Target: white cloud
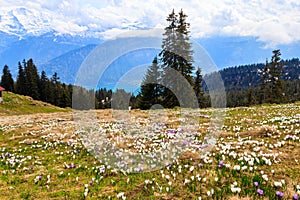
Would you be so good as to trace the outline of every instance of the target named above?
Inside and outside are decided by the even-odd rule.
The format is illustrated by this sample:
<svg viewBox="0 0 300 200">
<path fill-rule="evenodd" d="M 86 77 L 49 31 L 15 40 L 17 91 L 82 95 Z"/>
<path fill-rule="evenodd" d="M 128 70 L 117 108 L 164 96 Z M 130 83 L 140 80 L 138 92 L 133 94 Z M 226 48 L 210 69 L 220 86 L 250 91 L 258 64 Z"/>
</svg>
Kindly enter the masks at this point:
<svg viewBox="0 0 300 200">
<path fill-rule="evenodd" d="M 300 35 L 298 31 L 300 28 L 300 2 L 297 0 L 256 0 L 249 1 L 244 0 L 216 0 L 212 1 L 200 0 L 188 0 L 190 1 L 178 0 L 169 1 L 153 0 L 144 1 L 136 0 L 106 0 L 102 1 L 92 0 L 54 0 L 50 1 L 46 0 L 34 0 L 30 1 L 24 0 L 0 0 L 0 16 L 8 15 L 9 11 L 18 8 L 23 7 L 35 14 L 29 16 L 28 21 L 24 20 L 24 16 L 18 15 L 19 21 L 28 32 L 41 33 L 50 29 L 55 30 L 61 33 L 82 34 L 88 31 L 92 34 L 102 35 L 106 38 L 114 37 L 117 34 L 122 33 L 126 30 L 144 29 L 148 28 L 163 27 L 166 25 L 165 19 L 168 14 L 174 8 L 177 13 L 182 7 L 184 11 L 188 16 L 188 20 L 191 25 L 191 33 L 193 37 L 201 37 L 215 35 L 250 36 L 256 37 L 260 40 L 265 42 L 270 46 L 294 42 L 300 40 Z M 7 22 L 0 21 L 0 29 L 7 28 Z M 3 20 L 10 17 L 2 17 Z"/>
</svg>

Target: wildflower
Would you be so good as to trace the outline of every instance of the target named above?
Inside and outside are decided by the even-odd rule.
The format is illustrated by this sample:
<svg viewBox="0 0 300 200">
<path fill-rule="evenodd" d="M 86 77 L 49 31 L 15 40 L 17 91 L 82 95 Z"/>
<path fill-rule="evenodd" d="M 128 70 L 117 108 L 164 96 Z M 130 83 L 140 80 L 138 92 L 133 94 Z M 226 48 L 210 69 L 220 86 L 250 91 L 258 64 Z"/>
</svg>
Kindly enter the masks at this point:
<svg viewBox="0 0 300 200">
<path fill-rule="evenodd" d="M 43 178 L 41 177 L 43 176 L 36 176 L 36 178 L 34 180 L 35 184 L 36 183 Z"/>
<path fill-rule="evenodd" d="M 105 171 L 105 167 L 101 167 L 100 169 L 100 173 L 104 173 Z"/>
<path fill-rule="evenodd" d="M 239 165 L 235 165 L 233 169 L 239 171 L 240 170 L 240 166 Z"/>
<path fill-rule="evenodd" d="M 258 187 L 259 183 L 258 182 L 254 182 L 254 186 L 257 187 Z"/>
<path fill-rule="evenodd" d="M 88 184 L 85 184 L 85 188 L 84 195 L 86 197 L 89 191 L 88 188 Z"/>
<path fill-rule="evenodd" d="M 191 180 L 185 179 L 184 184 L 185 185 L 189 183 L 191 182 L 189 181 Z"/>
<path fill-rule="evenodd" d="M 293 195 L 293 200 L 298 200 L 299 198 L 300 197 L 296 194 Z"/>
<path fill-rule="evenodd" d="M 231 191 L 234 193 L 240 193 L 241 192 L 241 188 L 237 187 L 231 187 Z"/>
<path fill-rule="evenodd" d="M 280 197 L 281 199 L 284 195 L 285 194 L 279 191 L 276 191 L 276 195 Z"/>
<path fill-rule="evenodd" d="M 210 196 L 211 194 L 211 192 L 209 191 L 207 191 L 207 196 Z"/>
<path fill-rule="evenodd" d="M 279 182 L 275 181 L 274 184 L 275 187 L 282 187 L 282 182 Z"/>
<path fill-rule="evenodd" d="M 257 189 L 257 193 L 260 195 L 264 195 L 264 191 L 260 189 Z"/>
<path fill-rule="evenodd" d="M 190 171 L 192 172 L 194 170 L 194 166 L 191 166 L 189 170 Z"/>
<path fill-rule="evenodd" d="M 265 173 L 263 176 L 262 174 L 262 178 L 266 181 L 268 181 L 268 177 Z"/>
<path fill-rule="evenodd" d="M 50 175 L 47 175 L 47 184 L 50 183 Z"/>
<path fill-rule="evenodd" d="M 222 161 L 220 161 L 218 165 L 218 168 L 222 168 L 224 166 L 224 162 Z"/>
<path fill-rule="evenodd" d="M 127 199 L 126 198 L 124 192 L 119 192 L 121 193 L 117 194 L 117 198 Z"/>
</svg>

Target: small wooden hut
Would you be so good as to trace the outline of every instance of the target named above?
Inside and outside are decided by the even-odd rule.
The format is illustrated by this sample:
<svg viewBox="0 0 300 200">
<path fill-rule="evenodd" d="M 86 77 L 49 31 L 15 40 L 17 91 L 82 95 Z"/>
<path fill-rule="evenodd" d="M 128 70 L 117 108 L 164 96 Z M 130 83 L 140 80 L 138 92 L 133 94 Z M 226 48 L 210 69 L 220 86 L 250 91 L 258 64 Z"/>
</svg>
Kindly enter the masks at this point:
<svg viewBox="0 0 300 200">
<path fill-rule="evenodd" d="M 4 91 L 6 89 L 0 86 L 0 102 L 1 104 L 3 100 L 2 95 L 2 91 Z"/>
</svg>

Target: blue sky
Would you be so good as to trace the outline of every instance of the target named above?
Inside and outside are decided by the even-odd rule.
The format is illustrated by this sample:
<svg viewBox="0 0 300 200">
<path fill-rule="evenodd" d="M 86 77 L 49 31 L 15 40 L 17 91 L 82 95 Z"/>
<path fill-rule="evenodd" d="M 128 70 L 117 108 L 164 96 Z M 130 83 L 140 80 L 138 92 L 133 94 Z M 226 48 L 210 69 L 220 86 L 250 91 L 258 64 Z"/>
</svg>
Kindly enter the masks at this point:
<svg viewBox="0 0 300 200">
<path fill-rule="evenodd" d="M 255 0 L 251 1 L 239 0 L 216 0 L 212 1 L 202 0 L 174 0 L 170 1 L 152 0 L 143 1 L 137 0 L 60 0 L 0 0 L 0 30 L 9 33 L 14 33 L 13 29 L 19 26 L 8 26 L 15 23 L 13 16 L 17 18 L 19 23 L 24 29 L 23 34 L 37 35 L 50 31 L 54 31 L 60 34 L 85 35 L 91 35 L 101 37 L 105 39 L 110 38 L 129 30 L 159 28 L 163 28 L 166 24 L 165 19 L 167 14 L 174 8 L 177 13 L 182 7 L 184 12 L 188 14 L 188 20 L 191 24 L 191 35 L 195 38 L 212 37 L 216 35 L 220 36 L 239 36 L 256 37 L 258 41 L 264 42 L 267 47 L 275 47 L 278 45 L 295 43 L 300 40 L 300 0 Z"/>
</svg>

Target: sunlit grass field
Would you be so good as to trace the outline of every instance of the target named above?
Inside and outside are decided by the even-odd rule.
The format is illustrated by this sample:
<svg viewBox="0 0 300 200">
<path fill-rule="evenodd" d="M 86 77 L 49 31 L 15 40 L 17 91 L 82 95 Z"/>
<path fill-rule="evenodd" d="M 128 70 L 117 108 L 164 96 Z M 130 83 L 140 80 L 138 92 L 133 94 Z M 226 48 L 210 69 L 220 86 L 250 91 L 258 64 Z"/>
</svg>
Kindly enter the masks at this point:
<svg viewBox="0 0 300 200">
<path fill-rule="evenodd" d="M 81 132 L 77 131 L 72 112 L 40 113 L 36 114 L 16 116 L 11 114 L 0 118 L 0 199 L 298 199 L 300 192 L 300 103 L 280 105 L 265 105 L 246 108 L 235 108 L 227 109 L 221 134 L 216 145 L 204 154 L 201 146 L 209 125 L 211 109 L 196 110 L 184 110 L 185 114 L 192 112 L 198 123 L 195 124 L 196 132 L 189 148 L 183 154 L 168 165 L 158 170 L 140 173 L 126 173 L 115 170 L 113 165 L 103 163 L 96 159 L 93 152 L 89 152 L 82 142 Z M 181 117 L 177 110 L 157 111 L 155 115 L 160 116 L 159 112 L 164 112 L 164 119 L 167 124 L 159 135 L 159 140 L 147 140 L 123 143 L 116 143 L 122 148 L 140 151 L 140 144 L 145 144 L 143 151 L 153 143 L 168 140 L 168 133 L 180 134 L 178 121 Z M 114 133 L 126 138 L 126 133 L 114 131 L 112 126 L 114 122 L 111 118 L 112 110 L 98 110 L 97 114 L 99 122 L 104 127 L 110 127 L 105 132 L 113 138 Z M 148 111 L 132 110 L 130 115 L 138 125 L 150 123 Z"/>
<path fill-rule="evenodd" d="M 65 109 L 54 106 L 50 104 L 38 101 L 33 100 L 31 97 L 19 95 L 9 92 L 4 91 L 3 94 L 3 101 L 6 103 L 0 103 L 0 117 L 7 115 L 15 115 L 30 114 L 41 113 L 62 112 L 66 112 L 71 110 L 69 109 Z"/>
</svg>

